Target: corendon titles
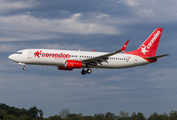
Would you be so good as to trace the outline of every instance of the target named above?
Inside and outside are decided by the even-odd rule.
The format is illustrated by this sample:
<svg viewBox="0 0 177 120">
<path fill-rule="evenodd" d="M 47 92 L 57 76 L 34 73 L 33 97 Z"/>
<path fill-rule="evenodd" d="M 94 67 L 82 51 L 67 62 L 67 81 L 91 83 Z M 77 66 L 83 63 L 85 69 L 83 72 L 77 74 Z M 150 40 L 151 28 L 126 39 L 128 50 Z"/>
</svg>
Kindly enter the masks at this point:
<svg viewBox="0 0 177 120">
<path fill-rule="evenodd" d="M 158 33 L 154 34 L 154 36 L 147 46 L 148 49 L 150 49 L 150 48 L 157 38 L 160 34 L 162 32 L 158 31 L 156 32 Z"/>
<path fill-rule="evenodd" d="M 37 58 L 44 57 L 51 57 L 56 59 L 59 58 L 57 59 L 64 58 L 65 59 L 70 58 L 70 54 L 58 53 L 47 53 L 40 51 L 38 51 L 34 53 L 34 57 L 39 57 Z"/>
</svg>

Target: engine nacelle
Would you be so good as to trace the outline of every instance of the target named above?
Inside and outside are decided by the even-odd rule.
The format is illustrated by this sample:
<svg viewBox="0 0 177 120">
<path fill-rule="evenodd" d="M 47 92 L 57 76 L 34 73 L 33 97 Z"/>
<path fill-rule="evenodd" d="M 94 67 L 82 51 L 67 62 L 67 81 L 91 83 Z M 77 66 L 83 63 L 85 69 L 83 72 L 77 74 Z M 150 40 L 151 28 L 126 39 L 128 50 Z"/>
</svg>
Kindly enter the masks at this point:
<svg viewBox="0 0 177 120">
<path fill-rule="evenodd" d="M 72 68 L 67 68 L 64 66 L 58 66 L 58 68 L 57 66 L 58 70 L 62 70 L 71 71 L 74 69 Z"/>
<path fill-rule="evenodd" d="M 65 67 L 68 68 L 80 68 L 84 66 L 84 65 L 81 61 L 73 60 L 66 60 L 65 63 Z"/>
</svg>

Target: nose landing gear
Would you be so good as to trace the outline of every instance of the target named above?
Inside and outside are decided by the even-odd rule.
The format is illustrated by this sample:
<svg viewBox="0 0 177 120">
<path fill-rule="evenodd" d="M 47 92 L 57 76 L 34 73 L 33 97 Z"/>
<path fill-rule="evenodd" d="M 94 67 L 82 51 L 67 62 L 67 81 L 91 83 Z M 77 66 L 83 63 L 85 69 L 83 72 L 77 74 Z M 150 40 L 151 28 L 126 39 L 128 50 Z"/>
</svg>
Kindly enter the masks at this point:
<svg viewBox="0 0 177 120">
<path fill-rule="evenodd" d="M 88 68 L 87 70 L 84 70 L 84 67 L 81 72 L 82 75 L 85 75 L 87 72 L 87 74 L 91 74 L 92 72 L 92 70 Z"/>
<path fill-rule="evenodd" d="M 25 66 L 23 68 L 24 72 L 26 69 L 26 64 L 24 63 L 19 63 L 21 62 L 17 63 L 17 64 Z"/>
<path fill-rule="evenodd" d="M 26 70 L 26 66 L 24 66 L 23 68 L 24 72 Z"/>
</svg>

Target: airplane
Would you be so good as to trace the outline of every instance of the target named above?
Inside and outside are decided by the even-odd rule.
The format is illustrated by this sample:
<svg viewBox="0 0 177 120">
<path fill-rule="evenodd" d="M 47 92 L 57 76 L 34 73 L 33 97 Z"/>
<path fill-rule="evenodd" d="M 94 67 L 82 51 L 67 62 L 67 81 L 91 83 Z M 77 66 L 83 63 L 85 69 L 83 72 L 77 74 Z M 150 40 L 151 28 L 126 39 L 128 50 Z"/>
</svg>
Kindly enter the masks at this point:
<svg viewBox="0 0 177 120">
<path fill-rule="evenodd" d="M 26 70 L 26 66 L 27 64 L 34 65 L 44 65 L 57 66 L 58 70 L 62 70 L 71 71 L 74 69 L 78 69 L 80 68 L 82 69 L 81 74 L 83 75 L 92 73 L 91 67 L 92 68 L 98 68 L 117 69 L 134 67 L 139 66 L 146 65 L 150 63 L 156 62 L 158 58 L 160 58 L 169 55 L 169 54 L 160 55 L 156 56 L 156 53 L 161 36 L 163 29 L 164 28 L 156 28 L 153 32 L 144 42 L 139 48 L 133 51 L 127 52 L 125 50 L 128 44 L 129 40 L 127 40 L 125 44 L 118 50 L 113 52 L 107 53 L 109 52 L 95 52 L 95 49 L 91 52 L 87 51 L 79 51 L 66 50 L 44 49 L 28 49 L 20 50 L 13 54 L 8 57 L 11 60 L 15 62 L 20 65 L 24 65 L 23 70 Z"/>
</svg>

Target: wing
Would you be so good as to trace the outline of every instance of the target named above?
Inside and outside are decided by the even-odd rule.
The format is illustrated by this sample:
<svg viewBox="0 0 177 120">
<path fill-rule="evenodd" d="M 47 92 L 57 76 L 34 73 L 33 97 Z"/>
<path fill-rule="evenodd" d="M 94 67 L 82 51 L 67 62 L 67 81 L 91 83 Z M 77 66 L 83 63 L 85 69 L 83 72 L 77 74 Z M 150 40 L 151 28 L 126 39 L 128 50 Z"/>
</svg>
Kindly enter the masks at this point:
<svg viewBox="0 0 177 120">
<path fill-rule="evenodd" d="M 123 45 L 121 49 L 114 52 L 110 53 L 95 57 L 88 59 L 86 59 L 82 60 L 82 63 L 86 64 L 87 67 L 92 66 L 97 67 L 103 65 L 100 63 L 104 62 L 108 62 L 107 63 L 109 62 L 107 61 L 109 58 L 109 57 L 119 53 L 123 51 L 125 51 L 126 48 L 128 44 L 129 40 L 128 39 L 124 45 Z"/>
</svg>

